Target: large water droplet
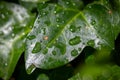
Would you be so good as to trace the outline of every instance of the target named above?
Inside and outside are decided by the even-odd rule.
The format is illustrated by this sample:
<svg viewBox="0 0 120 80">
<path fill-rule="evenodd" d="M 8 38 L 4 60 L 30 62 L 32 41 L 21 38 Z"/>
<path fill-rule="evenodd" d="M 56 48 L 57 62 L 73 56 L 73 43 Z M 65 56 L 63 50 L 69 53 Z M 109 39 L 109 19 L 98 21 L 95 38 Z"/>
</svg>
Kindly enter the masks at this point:
<svg viewBox="0 0 120 80">
<path fill-rule="evenodd" d="M 36 42 L 35 46 L 32 51 L 32 53 L 36 53 L 40 52 L 41 48 L 41 43 L 40 42 Z"/>
<path fill-rule="evenodd" d="M 42 52 L 44 53 L 42 54 L 47 54 L 48 50 L 48 48 L 45 48 Z"/>
<path fill-rule="evenodd" d="M 31 35 L 27 37 L 29 40 L 35 39 L 37 37 L 35 35 Z"/>
<path fill-rule="evenodd" d="M 73 25 L 71 25 L 69 28 L 71 32 L 74 32 L 78 29 Z"/>
<path fill-rule="evenodd" d="M 78 55 L 78 51 L 75 49 L 71 51 L 71 56 L 77 56 Z"/>
<path fill-rule="evenodd" d="M 34 64 L 31 64 L 27 69 L 27 73 L 29 74 L 33 72 L 36 68 Z"/>
<path fill-rule="evenodd" d="M 58 53 L 56 51 L 52 51 L 52 54 L 55 55 Z"/>
<path fill-rule="evenodd" d="M 59 42 L 58 44 L 57 42 L 55 46 L 60 50 L 61 54 L 63 54 L 63 56 L 66 52 L 66 45 L 63 43 Z"/>
<path fill-rule="evenodd" d="M 43 31 L 41 31 L 45 36 L 46 32 L 46 28 L 42 28 L 41 30 Z"/>
<path fill-rule="evenodd" d="M 92 19 L 91 22 L 92 25 L 95 25 L 96 23 L 96 21 Z"/>
<path fill-rule="evenodd" d="M 69 40 L 69 44 L 72 45 L 76 45 L 80 43 L 81 41 L 79 36 L 75 36 L 75 37 Z"/>
<path fill-rule="evenodd" d="M 50 25 L 50 21 L 46 21 L 44 22 L 48 27 Z"/>
<path fill-rule="evenodd" d="M 88 46 L 90 46 L 94 47 L 95 43 L 94 40 L 90 40 L 87 42 Z"/>
</svg>

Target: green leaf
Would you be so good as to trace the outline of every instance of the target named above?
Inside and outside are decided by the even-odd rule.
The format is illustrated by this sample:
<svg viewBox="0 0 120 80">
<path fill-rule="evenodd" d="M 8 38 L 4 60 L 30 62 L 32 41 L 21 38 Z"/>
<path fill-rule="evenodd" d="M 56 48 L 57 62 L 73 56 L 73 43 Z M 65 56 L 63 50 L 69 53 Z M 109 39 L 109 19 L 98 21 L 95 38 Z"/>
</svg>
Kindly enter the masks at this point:
<svg viewBox="0 0 120 80">
<path fill-rule="evenodd" d="M 24 41 L 25 43 L 25 37 L 27 33 L 31 30 L 30 26 L 33 22 L 33 16 L 32 16 L 28 13 L 26 9 L 18 5 L 11 3 L 4 2 L 0 2 L 0 78 L 1 76 L 4 80 L 8 80 L 12 74 L 16 65 L 18 60 L 25 48 Z M 30 22 L 32 23 L 27 23 Z"/>
<path fill-rule="evenodd" d="M 49 77 L 48 76 L 44 74 L 40 74 L 37 79 L 38 80 L 49 80 Z"/>
<path fill-rule="evenodd" d="M 83 69 L 82 67 L 79 73 L 78 73 L 74 76 L 69 79 L 70 80 L 119 80 L 120 78 L 119 74 L 120 76 L 120 67 L 116 65 L 95 65 L 89 66 L 91 65 L 85 65 L 87 66 L 83 66 Z"/>
<path fill-rule="evenodd" d="M 58 67 L 67 63 L 71 61 L 77 57 L 82 51 L 86 46 L 90 46 L 96 49 L 96 50 L 100 50 L 103 48 L 107 48 L 110 52 L 113 48 L 114 50 L 114 41 L 119 33 L 115 33 L 120 31 L 118 24 L 119 18 L 120 17 L 118 12 L 111 9 L 105 6 L 98 3 L 92 3 L 85 7 L 83 11 L 79 11 L 78 9 L 69 8 L 60 6 L 61 5 L 53 4 L 41 4 L 39 7 L 39 13 L 37 18 L 34 24 L 34 28 L 32 30 L 28 35 L 28 37 L 31 36 L 35 36 L 35 38 L 33 39 L 29 39 L 29 37 L 26 41 L 26 69 L 29 69 L 30 66 L 34 64 L 36 67 L 45 69 L 49 69 Z M 41 45 L 40 48 L 35 46 L 39 43 Z M 117 19 L 115 15 L 119 15 Z M 34 49 L 36 49 L 36 53 L 35 51 L 33 52 Z M 117 22 L 113 21 L 116 19 Z M 112 13 L 108 12 L 111 11 Z"/>
</svg>

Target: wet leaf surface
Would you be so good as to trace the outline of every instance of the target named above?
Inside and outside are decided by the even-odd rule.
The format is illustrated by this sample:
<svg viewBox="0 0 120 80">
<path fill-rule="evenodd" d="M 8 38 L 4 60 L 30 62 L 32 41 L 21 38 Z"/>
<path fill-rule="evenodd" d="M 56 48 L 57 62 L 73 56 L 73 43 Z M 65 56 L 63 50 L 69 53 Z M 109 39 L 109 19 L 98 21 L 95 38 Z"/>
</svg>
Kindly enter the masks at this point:
<svg viewBox="0 0 120 80">
<path fill-rule="evenodd" d="M 27 33 L 31 30 L 30 25 L 32 24 L 28 23 L 29 22 L 30 22 L 29 18 L 30 20 L 31 18 L 31 23 L 32 23 L 33 20 L 32 19 L 33 17 L 28 13 L 26 9 L 16 4 L 11 3 L 3 2 L 0 1 L 0 77 L 1 77 L 6 80 L 9 79 L 9 78 L 12 74 L 16 65 L 18 60 L 25 48 L 24 41 L 25 43 L 25 37 Z"/>
<path fill-rule="evenodd" d="M 31 40 L 29 39 L 26 40 L 26 69 L 28 69 L 32 63 L 33 64 L 36 66 L 36 67 L 44 69 L 50 69 L 58 67 L 67 63 L 71 61 L 77 57 L 82 51 L 86 46 L 90 46 L 94 48 L 99 51 L 103 48 L 107 47 L 109 51 L 108 52 L 114 49 L 114 41 L 116 38 L 120 30 L 118 24 L 120 23 L 118 22 L 112 21 L 116 19 L 115 15 L 119 15 L 117 16 L 120 17 L 118 12 L 115 11 L 103 5 L 100 4 L 102 3 L 94 3 L 90 4 L 84 8 L 85 9 L 81 11 L 77 9 L 74 9 L 70 7 L 61 7 L 64 5 L 66 6 L 68 3 L 63 0 L 62 0 L 63 2 L 62 6 L 55 4 L 43 4 L 39 5 L 39 10 L 38 8 L 39 13 L 35 22 L 32 31 L 27 35 L 30 36 L 34 35 L 36 37 L 35 38 Z M 37 43 L 39 42 L 41 46 L 39 49 L 36 49 L 36 43 Z M 35 49 L 40 51 L 36 51 L 36 53 L 33 52 L 34 48 Z M 109 10 L 111 10 L 112 14 L 109 13 Z M 117 21 L 119 21 L 118 18 Z"/>
</svg>

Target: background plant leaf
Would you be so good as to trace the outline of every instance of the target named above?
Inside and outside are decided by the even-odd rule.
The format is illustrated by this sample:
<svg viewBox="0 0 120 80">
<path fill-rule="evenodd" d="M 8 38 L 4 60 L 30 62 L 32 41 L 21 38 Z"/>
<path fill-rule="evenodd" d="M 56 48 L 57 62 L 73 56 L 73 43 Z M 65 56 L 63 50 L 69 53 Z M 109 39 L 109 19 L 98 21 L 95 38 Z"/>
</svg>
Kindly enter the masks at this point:
<svg viewBox="0 0 120 80">
<path fill-rule="evenodd" d="M 16 4 L 11 3 L 3 2 L 0 1 L 0 78 L 1 76 L 4 80 L 8 80 L 12 74 L 16 65 L 18 60 L 25 48 L 24 46 L 25 38 L 26 34 L 31 30 L 30 26 L 33 22 L 34 18 L 32 14 L 31 16 L 30 13 L 28 13 L 26 9 Z"/>
<path fill-rule="evenodd" d="M 87 6 L 81 11 L 77 9 L 74 9 L 70 7 L 61 7 L 60 5 L 54 4 L 42 4 L 40 5 L 38 10 L 39 12 L 38 16 L 34 24 L 34 26 L 32 30 L 28 35 L 28 37 L 26 41 L 26 58 L 26 69 L 30 69 L 31 67 L 32 66 L 45 69 L 49 69 L 53 68 L 58 67 L 67 63 L 76 58 L 82 51 L 86 46 L 90 46 L 94 48 L 99 51 L 102 49 L 106 48 L 108 51 L 109 52 L 114 49 L 114 41 L 116 38 L 120 30 L 118 25 L 119 23 L 119 18 L 117 20 L 116 16 L 117 14 L 117 17 L 120 17 L 118 12 L 111 9 L 111 7 L 107 7 L 102 4 L 98 2 L 96 3 L 97 2 L 90 4 Z M 67 5 L 69 4 L 65 2 Z M 61 0 L 63 1 L 65 0 Z"/>
</svg>

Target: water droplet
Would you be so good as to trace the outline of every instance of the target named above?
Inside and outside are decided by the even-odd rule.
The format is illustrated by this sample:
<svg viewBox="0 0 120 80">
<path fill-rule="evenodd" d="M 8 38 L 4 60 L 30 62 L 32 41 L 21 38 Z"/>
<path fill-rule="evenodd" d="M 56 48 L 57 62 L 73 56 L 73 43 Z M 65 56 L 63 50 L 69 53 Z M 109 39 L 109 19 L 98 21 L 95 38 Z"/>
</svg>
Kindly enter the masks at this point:
<svg viewBox="0 0 120 80">
<path fill-rule="evenodd" d="M 91 6 L 87 6 L 90 8 L 91 8 Z"/>
<path fill-rule="evenodd" d="M 31 64 L 27 69 L 27 73 L 29 74 L 33 72 L 36 68 L 34 64 Z"/>
<path fill-rule="evenodd" d="M 92 19 L 91 22 L 92 25 L 95 25 L 96 23 L 96 21 Z"/>
<path fill-rule="evenodd" d="M 63 24 L 65 21 L 62 21 Z"/>
<path fill-rule="evenodd" d="M 80 51 L 83 49 L 79 48 L 77 49 Z"/>
<path fill-rule="evenodd" d="M 74 32 L 78 29 L 73 25 L 71 25 L 69 28 L 71 32 Z"/>
<path fill-rule="evenodd" d="M 3 36 L 4 34 L 4 32 L 2 31 L 0 31 L 0 36 Z"/>
<path fill-rule="evenodd" d="M 69 2 L 66 2 L 66 4 L 69 4 Z"/>
<path fill-rule="evenodd" d="M 35 35 L 31 35 L 27 37 L 29 40 L 35 39 L 37 37 Z"/>
<path fill-rule="evenodd" d="M 58 17 L 57 20 L 58 23 L 60 21 Z"/>
<path fill-rule="evenodd" d="M 62 55 L 63 53 L 63 56 L 66 52 L 66 45 L 64 43 L 58 42 L 60 43 L 56 43 L 55 45 L 60 51 Z"/>
<path fill-rule="evenodd" d="M 41 48 L 41 43 L 40 42 L 36 42 L 35 46 L 32 51 L 32 53 L 36 53 L 40 52 Z"/>
<path fill-rule="evenodd" d="M 73 7 L 74 6 L 77 4 L 73 3 Z"/>
<path fill-rule="evenodd" d="M 23 35 L 25 35 L 24 31 L 22 34 Z"/>
<path fill-rule="evenodd" d="M 78 55 L 78 51 L 75 49 L 71 51 L 71 56 L 77 56 Z"/>
<path fill-rule="evenodd" d="M 46 28 L 42 28 L 41 30 L 43 31 L 41 31 L 45 36 L 46 32 Z"/>
<path fill-rule="evenodd" d="M 54 15 L 55 14 L 58 12 L 54 11 Z"/>
<path fill-rule="evenodd" d="M 58 53 L 56 51 L 52 51 L 52 54 L 55 55 Z"/>
<path fill-rule="evenodd" d="M 47 15 L 49 13 L 47 12 L 43 12 L 43 15 Z"/>
<path fill-rule="evenodd" d="M 57 24 L 57 27 L 61 26 Z"/>
<path fill-rule="evenodd" d="M 76 45 L 80 43 L 81 41 L 79 36 L 75 36 L 75 37 L 69 40 L 69 44 L 72 45 Z"/>
<path fill-rule="evenodd" d="M 6 66 L 9 64 L 5 63 L 5 67 Z"/>
<path fill-rule="evenodd" d="M 43 54 L 46 54 L 48 52 L 48 48 L 46 48 L 43 50 Z"/>
<path fill-rule="evenodd" d="M 1 14 L 2 19 L 5 19 L 5 15 L 3 14 Z"/>
<path fill-rule="evenodd" d="M 46 21 L 44 22 L 48 27 L 50 25 L 50 21 Z"/>
<path fill-rule="evenodd" d="M 81 26 L 80 26 L 76 28 L 78 29 L 76 30 L 79 30 L 80 32 Z"/>
<path fill-rule="evenodd" d="M 95 43 L 94 40 L 90 40 L 87 42 L 88 46 L 90 46 L 94 47 Z"/>
<path fill-rule="evenodd" d="M 15 35 L 16 34 L 12 33 L 12 37 L 15 37 Z"/>
</svg>

